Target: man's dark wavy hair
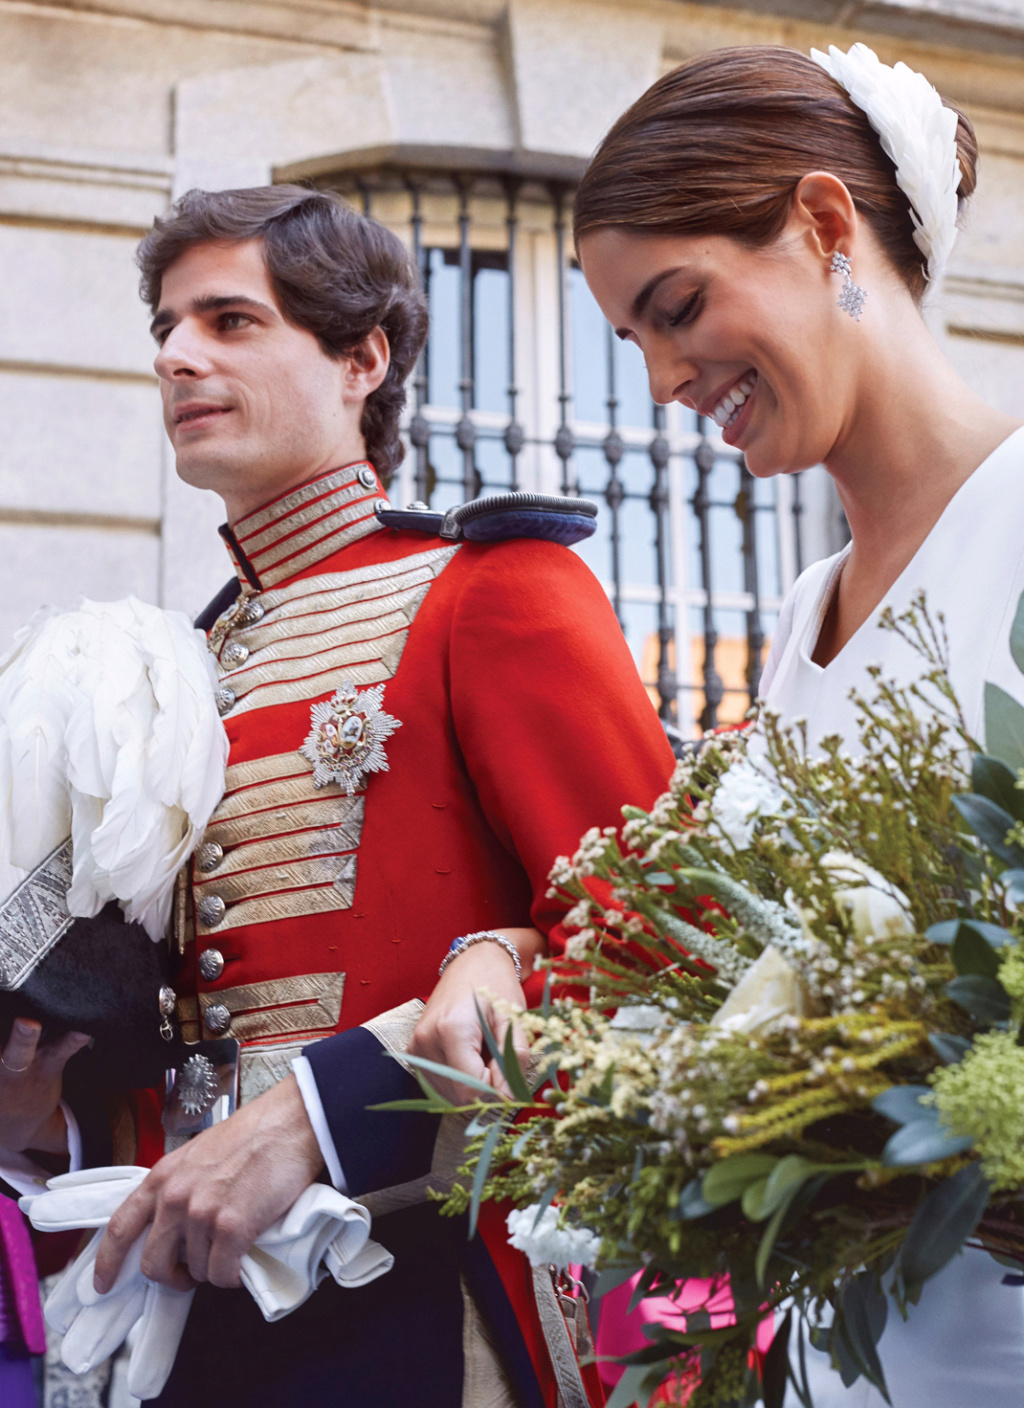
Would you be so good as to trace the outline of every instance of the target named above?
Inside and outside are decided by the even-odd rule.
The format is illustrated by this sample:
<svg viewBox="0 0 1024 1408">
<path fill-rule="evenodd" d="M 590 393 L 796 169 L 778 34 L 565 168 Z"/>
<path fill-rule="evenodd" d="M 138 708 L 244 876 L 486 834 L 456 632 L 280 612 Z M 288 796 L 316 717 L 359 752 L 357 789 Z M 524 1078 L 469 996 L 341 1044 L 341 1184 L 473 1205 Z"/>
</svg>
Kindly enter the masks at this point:
<svg viewBox="0 0 1024 1408">
<path fill-rule="evenodd" d="M 270 279 L 285 315 L 291 322 L 313 333 L 328 357 L 351 355 L 379 325 L 390 345 L 390 365 L 382 385 L 367 398 L 361 424 L 368 459 L 386 481 L 395 471 L 405 455 L 398 426 L 406 395 L 405 386 L 427 336 L 427 304 L 415 265 L 401 240 L 381 224 L 352 210 L 332 194 L 292 185 L 215 192 L 193 190 L 184 195 L 141 241 L 136 258 L 142 273 L 141 296 L 154 313 L 159 304 L 163 274 L 190 246 L 211 241 L 232 243 L 261 238 Z"/>
</svg>

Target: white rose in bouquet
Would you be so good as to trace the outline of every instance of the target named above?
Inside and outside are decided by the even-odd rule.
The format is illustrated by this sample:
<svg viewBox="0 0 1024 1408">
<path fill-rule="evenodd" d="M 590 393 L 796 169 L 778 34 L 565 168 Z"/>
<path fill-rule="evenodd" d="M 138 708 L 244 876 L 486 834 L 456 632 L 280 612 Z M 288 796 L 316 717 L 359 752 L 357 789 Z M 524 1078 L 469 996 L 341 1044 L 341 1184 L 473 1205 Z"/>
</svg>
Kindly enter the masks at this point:
<svg viewBox="0 0 1024 1408">
<path fill-rule="evenodd" d="M 773 945 L 768 945 L 711 1019 L 710 1025 L 722 1028 L 731 1034 L 750 1035 L 760 1031 L 786 1015 L 803 1016 L 810 1014 L 810 1001 L 796 970 Z"/>
<path fill-rule="evenodd" d="M 914 933 L 914 928 L 909 900 L 901 891 L 864 862 L 843 852 L 828 852 L 820 859 L 820 865 L 841 888 L 834 890 L 835 902 L 850 915 L 855 937 L 862 941 Z"/>
</svg>

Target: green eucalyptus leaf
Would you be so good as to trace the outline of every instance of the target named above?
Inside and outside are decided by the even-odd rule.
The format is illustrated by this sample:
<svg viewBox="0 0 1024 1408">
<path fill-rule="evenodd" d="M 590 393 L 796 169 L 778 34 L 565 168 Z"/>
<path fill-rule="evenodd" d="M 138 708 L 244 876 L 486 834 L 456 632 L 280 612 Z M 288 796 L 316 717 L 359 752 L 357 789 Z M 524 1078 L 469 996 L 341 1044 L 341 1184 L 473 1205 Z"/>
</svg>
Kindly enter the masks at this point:
<svg viewBox="0 0 1024 1408">
<path fill-rule="evenodd" d="M 973 792 L 990 800 L 1017 820 L 1024 820 L 1024 794 L 1016 786 L 1017 777 L 1015 772 L 999 759 L 985 754 L 976 754 L 972 760 L 971 786 Z"/>
<path fill-rule="evenodd" d="M 1009 641 L 1009 646 L 1012 657 L 1019 670 L 1024 671 L 1024 593 L 1019 600 L 1011 630 Z"/>
<path fill-rule="evenodd" d="M 646 1266 L 633 1290 L 627 1309 L 627 1314 L 631 1314 L 641 1302 L 650 1293 L 659 1273 L 657 1268 L 653 1266 Z"/>
<path fill-rule="evenodd" d="M 882 1394 L 887 1403 L 891 1403 L 882 1367 L 876 1347 L 884 1331 L 888 1314 L 887 1297 L 880 1287 L 874 1271 L 866 1270 L 853 1278 L 843 1289 L 839 1304 L 842 1331 L 855 1358 L 860 1364 L 864 1375 Z"/>
<path fill-rule="evenodd" d="M 999 806 L 985 797 L 970 793 L 953 797 L 953 805 L 984 846 L 1007 864 L 1013 866 L 1024 866 L 1024 850 L 1016 844 L 1007 843 L 1006 836 L 1015 823 L 1013 817 Z"/>
<path fill-rule="evenodd" d="M 533 1224 L 531 1228 L 531 1232 L 535 1232 L 548 1208 L 553 1202 L 558 1190 L 558 1183 L 552 1183 L 546 1189 L 538 1204 L 538 1210 Z"/>
<path fill-rule="evenodd" d="M 495 1099 L 494 1087 L 452 1067 L 406 1053 L 386 1051 L 384 1055 L 422 1070 L 436 1074 L 471 1089 L 477 1090 Z"/>
<path fill-rule="evenodd" d="M 945 1065 L 950 1065 L 959 1063 L 972 1045 L 971 1041 L 963 1037 L 942 1033 L 930 1033 L 929 1042 L 936 1053 Z"/>
<path fill-rule="evenodd" d="M 896 1123 L 902 1125 L 924 1120 L 937 1123 L 939 1113 L 932 1107 L 920 1105 L 920 1097 L 932 1094 L 931 1088 L 924 1085 L 904 1084 L 893 1086 L 876 1096 L 871 1103 L 871 1108 Z"/>
<path fill-rule="evenodd" d="M 721 1206 L 740 1198 L 748 1185 L 768 1176 L 778 1161 L 774 1156 L 756 1153 L 745 1153 L 732 1156 L 714 1164 L 704 1175 L 701 1190 L 704 1200 L 714 1206 Z"/>
<path fill-rule="evenodd" d="M 959 931 L 951 947 L 950 956 L 958 974 L 964 976 L 973 974 L 992 979 L 997 977 L 1000 966 L 1000 959 L 995 949 L 971 924 L 961 924 Z"/>
<path fill-rule="evenodd" d="M 457 1108 L 434 1091 L 428 1096 L 422 1099 L 413 1098 L 403 1099 L 371 1105 L 365 1108 L 373 1111 L 414 1112 L 443 1115 Z"/>
<path fill-rule="evenodd" d="M 891 1136 L 882 1153 L 882 1164 L 887 1167 L 903 1167 L 931 1163 L 968 1150 L 973 1146 L 973 1137 L 953 1135 L 933 1118 L 923 1118 L 905 1125 Z"/>
<path fill-rule="evenodd" d="M 996 949 L 1004 947 L 1013 941 L 1013 935 L 1003 926 L 972 918 L 960 921 L 961 927 L 973 932 Z"/>
<path fill-rule="evenodd" d="M 985 736 L 986 752 L 998 758 L 1015 772 L 1024 766 L 1024 709 L 1012 696 L 995 684 L 987 682 L 984 691 Z"/>
<path fill-rule="evenodd" d="M 514 1044 L 513 1025 L 510 1021 L 506 1031 L 504 1047 L 503 1073 L 514 1099 L 524 1104 L 529 1104 L 532 1099 L 532 1093 L 525 1079 Z"/>
<path fill-rule="evenodd" d="M 775 1332 L 771 1345 L 765 1357 L 763 1368 L 762 1388 L 764 1408 L 783 1408 L 789 1371 L 788 1345 L 792 1326 L 792 1309 L 789 1309 Z"/>
<path fill-rule="evenodd" d="M 628 1365 L 618 1383 L 607 1400 L 606 1408 L 630 1408 L 639 1402 L 647 1404 L 649 1395 L 645 1387 L 650 1371 L 645 1363 Z M 663 1353 L 662 1359 L 669 1357 Z M 645 1354 L 649 1351 L 640 1351 Z"/>
<path fill-rule="evenodd" d="M 960 923 L 959 919 L 941 921 L 931 925 L 925 932 L 925 937 L 931 944 L 946 945 L 951 944 L 956 936 Z"/>
<path fill-rule="evenodd" d="M 560 1069 L 560 1059 L 556 1057 L 546 1065 L 542 1065 L 537 1069 L 536 1073 L 528 1083 L 531 1093 L 531 1099 L 536 1096 L 537 1091 L 549 1083 L 554 1084 Z"/>
<path fill-rule="evenodd" d="M 1021 1260 L 990 1251 L 989 1255 L 996 1263 L 1018 1274 L 1024 1271 L 1024 1264 Z"/>
<path fill-rule="evenodd" d="M 596 1284 L 592 1293 L 594 1300 L 598 1300 L 631 1279 L 641 1268 L 636 1265 L 610 1265 L 602 1268 L 597 1275 Z"/>
<path fill-rule="evenodd" d="M 829 1348 L 839 1372 L 844 1387 L 849 1388 L 863 1376 L 863 1368 L 858 1358 L 854 1355 L 840 1319 L 832 1321 L 829 1338 Z"/>
<path fill-rule="evenodd" d="M 683 1189 L 679 1196 L 678 1207 L 680 1215 L 683 1220 L 695 1220 L 715 1211 L 718 1205 L 706 1201 L 701 1194 L 701 1178 L 693 1178 Z"/>
<path fill-rule="evenodd" d="M 1010 999 L 1002 985 L 993 978 L 971 974 L 956 977 L 944 986 L 946 994 L 980 1023 L 991 1025 L 1009 1020 L 1011 1010 Z"/>
<path fill-rule="evenodd" d="M 762 1221 L 769 1215 L 769 1211 L 764 1210 L 763 1203 L 764 1195 L 767 1188 L 768 1179 L 764 1177 L 748 1184 L 742 1194 L 741 1203 L 742 1213 L 752 1222 Z"/>
<path fill-rule="evenodd" d="M 498 1066 L 504 1076 L 504 1066 L 502 1054 L 495 1035 L 484 1013 L 476 993 L 474 993 L 474 1003 L 478 1019 L 487 1047 Z"/>
<path fill-rule="evenodd" d="M 784 1219 L 796 1190 L 785 1200 L 781 1203 L 772 1215 L 761 1238 L 755 1260 L 755 1274 L 758 1285 L 763 1288 L 769 1260 Z"/>
<path fill-rule="evenodd" d="M 505 1128 L 504 1122 L 499 1120 L 492 1127 L 486 1136 L 479 1155 L 473 1179 L 469 1217 L 469 1239 L 475 1235 L 484 1186 L 486 1182 L 494 1152 L 498 1142 Z"/>
<path fill-rule="evenodd" d="M 787 1202 L 808 1179 L 827 1171 L 832 1171 L 833 1166 L 813 1162 L 799 1155 L 789 1155 L 779 1160 L 768 1179 L 762 1199 L 762 1216 L 766 1217 L 775 1211 L 783 1202 Z M 837 1172 L 843 1169 L 836 1167 Z"/>
<path fill-rule="evenodd" d="M 897 1264 L 902 1282 L 908 1289 L 921 1286 L 944 1267 L 960 1249 L 965 1241 L 974 1231 L 986 1208 L 991 1189 L 979 1162 L 973 1162 L 937 1185 L 917 1208 L 901 1248 Z"/>
</svg>

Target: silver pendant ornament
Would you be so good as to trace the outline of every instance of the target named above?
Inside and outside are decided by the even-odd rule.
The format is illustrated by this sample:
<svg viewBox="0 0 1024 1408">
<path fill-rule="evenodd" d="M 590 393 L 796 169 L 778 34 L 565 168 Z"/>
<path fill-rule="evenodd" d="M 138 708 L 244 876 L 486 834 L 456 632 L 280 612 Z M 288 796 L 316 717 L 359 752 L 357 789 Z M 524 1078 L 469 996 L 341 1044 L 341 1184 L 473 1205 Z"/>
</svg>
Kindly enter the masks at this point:
<svg viewBox="0 0 1024 1408">
<path fill-rule="evenodd" d="M 838 307 L 849 314 L 855 320 L 859 322 L 867 296 L 867 291 L 853 280 L 851 262 L 848 256 L 837 251 L 833 255 L 829 271 L 843 276 L 844 282 L 838 301 Z"/>
<path fill-rule="evenodd" d="M 331 699 L 313 704 L 311 712 L 311 731 L 299 751 L 312 765 L 314 787 L 320 788 L 334 782 L 345 789 L 351 797 L 368 773 L 390 770 L 383 743 L 402 723 L 382 709 L 384 684 L 357 691 L 350 681 L 344 681 Z"/>
</svg>

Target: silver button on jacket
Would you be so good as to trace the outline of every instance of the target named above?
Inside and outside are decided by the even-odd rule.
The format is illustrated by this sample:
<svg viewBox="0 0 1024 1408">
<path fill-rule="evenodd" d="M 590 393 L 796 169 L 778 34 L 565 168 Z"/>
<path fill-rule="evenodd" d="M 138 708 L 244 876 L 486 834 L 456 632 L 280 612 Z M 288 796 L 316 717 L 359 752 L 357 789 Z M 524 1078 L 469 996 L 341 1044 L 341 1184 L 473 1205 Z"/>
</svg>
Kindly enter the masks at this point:
<svg viewBox="0 0 1024 1408">
<path fill-rule="evenodd" d="M 204 873 L 209 873 L 216 869 L 223 859 L 224 852 L 222 846 L 215 842 L 203 842 L 197 849 L 195 855 L 197 868 Z"/>
<path fill-rule="evenodd" d="M 220 978 L 224 970 L 225 962 L 222 952 L 215 948 L 210 948 L 205 950 L 199 955 L 198 966 L 201 977 L 208 982 L 213 982 Z"/>
<path fill-rule="evenodd" d="M 245 663 L 250 653 L 248 647 L 239 641 L 230 641 L 224 647 L 221 653 L 221 663 L 228 668 L 235 668 Z"/>
<path fill-rule="evenodd" d="M 226 903 L 219 895 L 210 894 L 202 897 L 199 901 L 197 907 L 197 914 L 200 921 L 205 927 L 210 928 L 214 927 L 222 921 L 226 912 Z"/>
<path fill-rule="evenodd" d="M 232 1015 L 229 1009 L 222 1003 L 215 1003 L 206 1008 L 203 1014 L 203 1020 L 205 1027 L 216 1035 L 222 1034 L 229 1029 L 232 1019 Z"/>
</svg>

